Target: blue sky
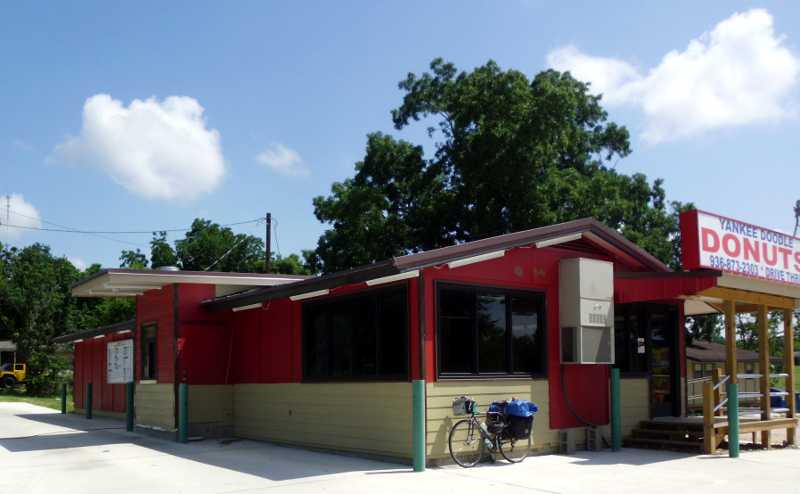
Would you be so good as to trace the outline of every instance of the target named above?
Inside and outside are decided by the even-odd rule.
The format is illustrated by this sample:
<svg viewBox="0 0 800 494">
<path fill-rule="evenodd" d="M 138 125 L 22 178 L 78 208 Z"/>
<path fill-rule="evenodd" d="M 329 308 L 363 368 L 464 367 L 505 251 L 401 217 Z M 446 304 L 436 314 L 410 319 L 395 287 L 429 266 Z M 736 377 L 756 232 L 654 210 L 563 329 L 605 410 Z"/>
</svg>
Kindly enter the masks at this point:
<svg viewBox="0 0 800 494">
<path fill-rule="evenodd" d="M 491 59 L 532 76 L 547 67 L 566 68 L 591 80 L 608 95 L 610 118 L 630 128 L 634 153 L 615 165 L 619 171 L 664 178 L 669 199 L 694 202 L 704 209 L 782 230 L 793 228 L 792 205 L 800 197 L 797 152 L 799 118 L 800 3 L 682 2 L 547 3 L 543 2 L 142 2 L 110 5 L 106 2 L 5 2 L 0 7 L 0 194 L 11 194 L 18 216 L 10 223 L 57 224 L 89 230 L 140 230 L 187 226 L 197 215 L 224 223 L 256 218 L 271 210 L 277 221 L 280 252 L 286 254 L 313 247 L 324 227 L 314 219 L 311 198 L 328 192 L 332 182 L 351 176 L 354 162 L 363 156 L 366 133 L 381 130 L 432 147 L 420 125 L 397 133 L 388 114 L 402 99 L 396 83 L 409 71 L 420 72 L 438 55 L 468 70 Z M 0 241 L 22 246 L 37 241 L 51 245 L 55 253 L 81 262 L 117 266 L 120 249 L 147 246 L 149 235 L 114 236 L 118 242 L 95 236 L 4 229 Z M 263 225 L 248 225 L 237 230 L 263 236 Z"/>
</svg>

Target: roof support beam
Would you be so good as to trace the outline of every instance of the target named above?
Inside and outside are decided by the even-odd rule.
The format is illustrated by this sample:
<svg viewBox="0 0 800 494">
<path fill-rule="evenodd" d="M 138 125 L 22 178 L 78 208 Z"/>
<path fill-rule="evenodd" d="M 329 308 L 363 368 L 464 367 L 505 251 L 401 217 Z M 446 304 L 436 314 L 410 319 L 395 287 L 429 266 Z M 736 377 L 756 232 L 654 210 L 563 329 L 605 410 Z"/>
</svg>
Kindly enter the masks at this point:
<svg viewBox="0 0 800 494">
<path fill-rule="evenodd" d="M 328 295 L 331 291 L 328 289 L 313 291 L 295 295 L 289 297 L 291 301 L 299 301 L 317 297 Z"/>
<path fill-rule="evenodd" d="M 796 305 L 796 301 L 791 298 L 768 294 L 730 288 L 726 288 L 717 286 L 701 291 L 700 295 L 708 297 L 754 305 L 765 305 L 770 308 L 783 309 L 794 309 Z"/>
<path fill-rule="evenodd" d="M 419 277 L 419 270 L 408 271 L 408 272 L 391 275 L 370 280 L 366 281 L 366 286 L 373 286 L 390 283 L 403 280 L 415 278 Z"/>
<path fill-rule="evenodd" d="M 499 258 L 503 257 L 505 254 L 505 249 L 501 250 L 490 252 L 452 261 L 447 264 L 448 268 L 452 269 L 476 263 Z"/>
<path fill-rule="evenodd" d="M 583 237 L 583 233 L 576 233 L 574 234 L 566 235 L 540 241 L 535 243 L 537 248 L 543 248 L 552 246 L 573 241 L 579 240 Z"/>
</svg>

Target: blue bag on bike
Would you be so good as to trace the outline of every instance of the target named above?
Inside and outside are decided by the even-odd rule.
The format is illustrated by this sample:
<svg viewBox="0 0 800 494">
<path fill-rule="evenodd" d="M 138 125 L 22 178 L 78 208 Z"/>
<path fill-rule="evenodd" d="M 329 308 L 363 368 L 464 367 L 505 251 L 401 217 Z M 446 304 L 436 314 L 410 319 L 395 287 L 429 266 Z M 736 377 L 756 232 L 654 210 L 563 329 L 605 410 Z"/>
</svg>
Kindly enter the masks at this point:
<svg viewBox="0 0 800 494">
<path fill-rule="evenodd" d="M 535 404 L 527 400 L 510 400 L 506 406 L 505 411 L 507 415 L 515 417 L 524 417 L 522 418 L 532 417 L 538 410 L 538 406 Z"/>
</svg>

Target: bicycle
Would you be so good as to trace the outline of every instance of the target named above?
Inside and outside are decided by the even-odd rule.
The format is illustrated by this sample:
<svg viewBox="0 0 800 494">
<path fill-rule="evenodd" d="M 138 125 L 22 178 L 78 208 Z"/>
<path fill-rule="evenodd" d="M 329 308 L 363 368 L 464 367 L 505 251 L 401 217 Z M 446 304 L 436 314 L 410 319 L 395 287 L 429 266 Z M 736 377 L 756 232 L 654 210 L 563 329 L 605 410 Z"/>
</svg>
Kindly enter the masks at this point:
<svg viewBox="0 0 800 494">
<path fill-rule="evenodd" d="M 495 453 L 499 452 L 502 457 L 512 463 L 518 463 L 522 461 L 528 456 L 532 443 L 532 417 L 523 424 L 513 424 L 506 416 L 504 410 L 486 411 L 487 422 L 479 422 L 479 416 L 478 407 L 474 400 L 467 397 L 461 397 L 454 399 L 453 408 L 456 415 L 469 415 L 469 417 L 457 421 L 450 429 L 448 441 L 451 456 L 455 463 L 464 468 L 468 468 L 477 464 L 484 456 L 488 452 L 493 462 Z"/>
</svg>

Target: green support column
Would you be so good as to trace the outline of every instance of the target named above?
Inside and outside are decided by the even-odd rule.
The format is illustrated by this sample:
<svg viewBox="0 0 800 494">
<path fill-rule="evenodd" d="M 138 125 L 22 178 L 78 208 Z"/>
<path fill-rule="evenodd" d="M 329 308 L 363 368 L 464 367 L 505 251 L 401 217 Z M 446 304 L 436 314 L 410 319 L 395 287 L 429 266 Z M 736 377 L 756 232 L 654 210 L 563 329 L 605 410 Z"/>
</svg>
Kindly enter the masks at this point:
<svg viewBox="0 0 800 494">
<path fill-rule="evenodd" d="M 412 385 L 413 397 L 412 402 L 413 414 L 412 437 L 413 459 L 413 470 L 416 472 L 421 472 L 425 470 L 426 461 L 425 440 L 425 380 L 414 380 Z"/>
<path fill-rule="evenodd" d="M 621 419 L 620 375 L 620 370 L 617 368 L 611 368 L 611 424 L 612 446 L 612 451 L 620 451 L 622 442 Z"/>
<path fill-rule="evenodd" d="M 129 381 L 126 385 L 126 431 L 134 431 L 134 383 Z"/>
<path fill-rule="evenodd" d="M 188 439 L 188 383 L 179 383 L 178 390 L 179 403 L 178 424 L 178 441 L 182 443 L 186 443 Z"/>
<path fill-rule="evenodd" d="M 92 419 L 92 410 L 93 402 L 92 404 L 93 394 L 93 385 L 91 382 L 86 384 L 85 405 L 84 403 L 85 409 L 85 419 Z"/>
<path fill-rule="evenodd" d="M 739 457 L 739 414 L 738 391 L 738 383 L 727 382 L 728 412 L 728 429 L 729 457 L 734 458 Z"/>
<path fill-rule="evenodd" d="M 67 385 L 65 382 L 63 385 L 62 383 L 61 396 L 61 414 L 66 414 L 67 412 Z"/>
</svg>

